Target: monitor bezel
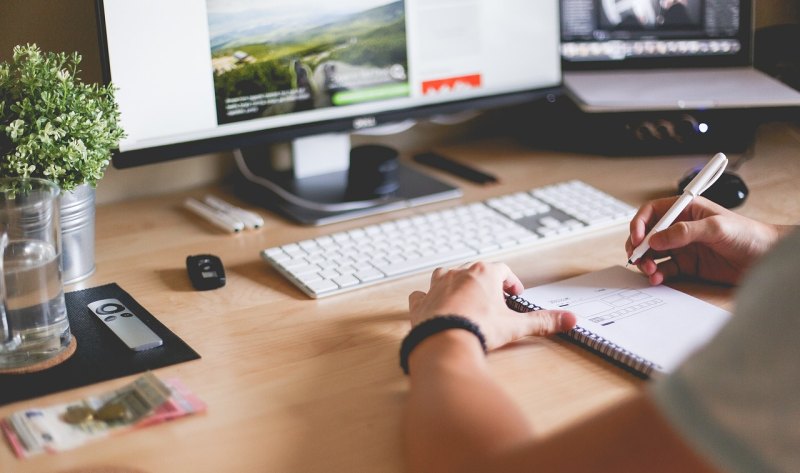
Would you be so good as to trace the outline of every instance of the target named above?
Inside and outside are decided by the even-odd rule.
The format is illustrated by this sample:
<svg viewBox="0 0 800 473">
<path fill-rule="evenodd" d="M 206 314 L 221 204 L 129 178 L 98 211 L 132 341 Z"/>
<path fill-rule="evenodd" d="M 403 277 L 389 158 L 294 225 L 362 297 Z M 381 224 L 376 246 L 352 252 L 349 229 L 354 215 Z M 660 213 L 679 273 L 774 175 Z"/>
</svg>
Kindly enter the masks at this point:
<svg viewBox="0 0 800 473">
<path fill-rule="evenodd" d="M 115 168 L 123 169 L 211 153 L 230 151 L 237 148 L 288 141 L 297 138 L 327 133 L 352 132 L 410 119 L 419 119 L 442 114 L 452 114 L 470 110 L 482 110 L 522 104 L 535 101 L 544 97 L 560 95 L 563 89 L 563 68 L 560 72 L 561 77 L 558 83 L 551 86 L 480 97 L 473 97 L 445 102 L 377 112 L 373 114 L 353 114 L 339 118 L 286 126 L 267 128 L 255 131 L 237 133 L 221 136 L 152 147 L 124 151 L 116 150 L 112 153 L 112 163 Z M 107 42 L 103 0 L 95 0 L 102 78 L 105 84 L 111 83 L 110 63 Z M 361 126 L 364 123 L 370 123 L 368 127 Z"/>
<path fill-rule="evenodd" d="M 753 61 L 754 5 L 751 0 L 740 0 L 740 17 L 739 32 L 736 37 L 741 43 L 741 50 L 735 54 L 714 56 L 666 57 L 628 58 L 617 60 L 603 60 L 571 61 L 566 59 L 561 54 L 562 73 L 568 71 L 605 70 L 632 69 L 677 68 L 710 67 L 732 67 L 751 66 Z M 563 11 L 560 3 L 564 0 L 559 0 L 559 10 Z M 561 35 L 561 43 L 564 44 L 564 39 Z M 560 23 L 559 30 L 563 31 Z"/>
</svg>

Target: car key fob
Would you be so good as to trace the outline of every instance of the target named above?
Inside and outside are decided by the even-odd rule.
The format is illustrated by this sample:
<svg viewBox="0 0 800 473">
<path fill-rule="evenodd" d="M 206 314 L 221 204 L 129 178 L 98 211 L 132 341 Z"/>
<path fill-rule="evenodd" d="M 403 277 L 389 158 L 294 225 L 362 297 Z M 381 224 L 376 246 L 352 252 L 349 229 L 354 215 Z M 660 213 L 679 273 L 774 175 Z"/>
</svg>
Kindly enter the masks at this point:
<svg viewBox="0 0 800 473">
<path fill-rule="evenodd" d="M 192 285 L 196 290 L 201 291 L 215 289 L 225 285 L 226 279 L 224 269 L 221 260 L 216 256 L 207 254 L 196 255 L 188 256 L 186 260 L 187 271 Z"/>
<path fill-rule="evenodd" d="M 90 303 L 87 307 L 133 351 L 142 351 L 161 346 L 164 341 L 156 334 L 129 309 L 120 301 L 114 298 L 109 298 Z"/>
</svg>

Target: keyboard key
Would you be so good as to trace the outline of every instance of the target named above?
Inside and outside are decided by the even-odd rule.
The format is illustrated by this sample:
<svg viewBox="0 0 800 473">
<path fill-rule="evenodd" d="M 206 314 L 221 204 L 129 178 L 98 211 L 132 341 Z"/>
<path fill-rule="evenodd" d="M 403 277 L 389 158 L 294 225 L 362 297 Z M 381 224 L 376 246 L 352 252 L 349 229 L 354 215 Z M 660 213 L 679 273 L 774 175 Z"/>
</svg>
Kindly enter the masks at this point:
<svg viewBox="0 0 800 473">
<path fill-rule="evenodd" d="M 337 277 L 332 280 L 340 287 L 343 288 L 354 286 L 361 282 L 356 278 L 352 276 L 348 275 Z"/>
<path fill-rule="evenodd" d="M 383 279 L 384 275 L 385 274 L 373 268 L 369 268 L 357 272 L 353 275 L 357 278 L 362 282 L 368 282 L 380 279 Z"/>
<path fill-rule="evenodd" d="M 327 279 L 321 279 L 307 284 L 305 285 L 317 295 L 320 295 L 339 289 L 339 287 L 336 283 L 331 280 Z"/>
</svg>

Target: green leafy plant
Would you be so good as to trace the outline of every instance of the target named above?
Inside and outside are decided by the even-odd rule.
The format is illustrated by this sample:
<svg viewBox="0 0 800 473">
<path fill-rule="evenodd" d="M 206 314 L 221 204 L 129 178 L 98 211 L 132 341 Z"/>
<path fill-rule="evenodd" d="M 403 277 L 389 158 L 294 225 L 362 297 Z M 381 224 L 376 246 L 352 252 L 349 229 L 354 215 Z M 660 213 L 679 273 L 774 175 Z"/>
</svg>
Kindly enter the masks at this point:
<svg viewBox="0 0 800 473">
<path fill-rule="evenodd" d="M 119 124 L 119 110 L 114 98 L 114 87 L 84 84 L 77 76 L 81 58 L 79 54 L 43 52 L 34 44 L 14 47 L 12 62 L 0 64 L 0 174 L 4 177 L 39 177 L 55 182 L 62 190 L 69 191 L 84 183 L 95 186 L 109 164 L 111 152 L 125 134 Z"/>
</svg>

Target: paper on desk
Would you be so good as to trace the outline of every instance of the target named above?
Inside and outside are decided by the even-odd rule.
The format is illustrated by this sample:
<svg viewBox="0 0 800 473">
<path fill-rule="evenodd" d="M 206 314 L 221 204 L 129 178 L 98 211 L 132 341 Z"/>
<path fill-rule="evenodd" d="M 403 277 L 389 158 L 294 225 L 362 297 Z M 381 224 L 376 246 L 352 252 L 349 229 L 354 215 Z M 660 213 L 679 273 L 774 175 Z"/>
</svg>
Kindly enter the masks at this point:
<svg viewBox="0 0 800 473">
<path fill-rule="evenodd" d="M 46 452 L 53 453 L 72 449 L 107 436 L 129 430 L 159 423 L 206 410 L 205 404 L 195 396 L 178 379 L 171 379 L 163 383 L 149 372 L 123 388 L 98 396 L 94 396 L 80 401 L 43 408 L 26 409 L 12 414 L 0 422 L 0 426 L 8 439 L 16 455 L 21 458 L 26 458 Z M 96 410 L 111 399 L 132 392 L 136 393 L 137 406 L 128 406 L 133 412 L 129 421 L 108 422 L 98 421 L 90 421 L 75 425 L 64 421 L 63 416 L 69 406 L 86 406 Z M 159 394 L 162 389 L 165 395 Z"/>
<path fill-rule="evenodd" d="M 672 371 L 692 353 L 710 340 L 729 319 L 730 315 L 727 311 L 664 285 L 651 286 L 643 275 L 620 266 L 619 265 L 554 283 L 528 289 L 522 293 L 522 297 L 546 309 L 559 309 L 572 311 L 578 318 L 578 325 L 659 366 L 659 370 L 668 373 Z"/>
</svg>

